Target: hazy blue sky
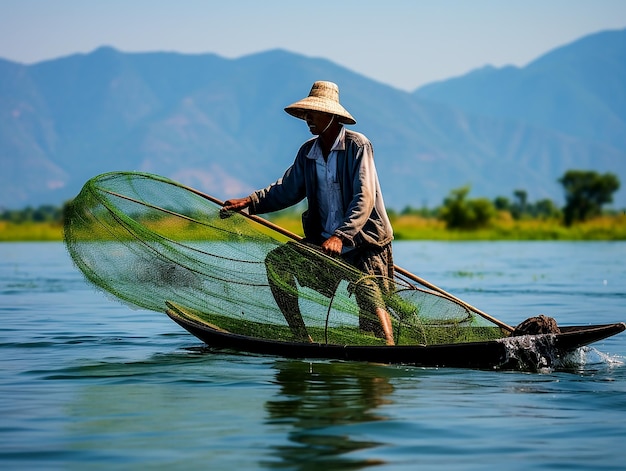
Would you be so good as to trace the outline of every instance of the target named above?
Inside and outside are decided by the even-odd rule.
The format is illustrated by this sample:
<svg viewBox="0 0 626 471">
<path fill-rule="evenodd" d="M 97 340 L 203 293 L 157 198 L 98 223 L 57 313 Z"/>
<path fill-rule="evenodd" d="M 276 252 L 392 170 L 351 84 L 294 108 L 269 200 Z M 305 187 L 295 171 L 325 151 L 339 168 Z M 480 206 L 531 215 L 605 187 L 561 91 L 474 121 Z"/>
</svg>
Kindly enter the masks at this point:
<svg viewBox="0 0 626 471">
<path fill-rule="evenodd" d="M 510 64 L 522 66 L 548 51 L 593 32 L 626 28 L 626 0 L 349 0 L 320 0 L 308 2 L 295 0 L 168 0 L 0 0 L 0 57 L 23 63 L 30 63 L 80 52 L 88 52 L 102 45 L 109 45 L 126 52 L 163 50 L 190 53 L 212 52 L 231 58 L 276 48 L 282 48 L 309 56 L 323 57 L 371 78 L 402 89 L 411 90 L 422 84 L 459 75 L 487 64 L 498 66 Z"/>
</svg>

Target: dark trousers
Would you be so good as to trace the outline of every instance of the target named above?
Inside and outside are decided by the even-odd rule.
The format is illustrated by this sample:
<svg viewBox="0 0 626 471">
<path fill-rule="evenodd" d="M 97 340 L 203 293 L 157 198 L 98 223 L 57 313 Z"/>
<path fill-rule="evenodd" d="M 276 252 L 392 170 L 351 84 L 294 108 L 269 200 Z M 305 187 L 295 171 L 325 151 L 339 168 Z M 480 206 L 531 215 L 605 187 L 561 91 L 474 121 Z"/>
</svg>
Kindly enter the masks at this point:
<svg viewBox="0 0 626 471">
<path fill-rule="evenodd" d="M 265 261 L 269 284 L 276 301 L 295 337 L 299 340 L 305 341 L 308 337 L 305 325 L 299 307 L 296 280 L 302 285 L 315 290 L 327 297 L 332 298 L 340 282 L 345 279 L 349 283 L 348 290 L 354 293 L 359 307 L 359 326 L 362 330 L 372 332 L 376 335 L 383 337 L 384 333 L 376 314 L 376 308 L 385 308 L 384 295 L 393 292 L 393 265 L 391 244 L 381 247 L 370 247 L 356 248 L 342 255 L 339 260 L 320 252 L 319 247 L 304 243 L 289 242 L 271 251 L 267 256 Z"/>
</svg>

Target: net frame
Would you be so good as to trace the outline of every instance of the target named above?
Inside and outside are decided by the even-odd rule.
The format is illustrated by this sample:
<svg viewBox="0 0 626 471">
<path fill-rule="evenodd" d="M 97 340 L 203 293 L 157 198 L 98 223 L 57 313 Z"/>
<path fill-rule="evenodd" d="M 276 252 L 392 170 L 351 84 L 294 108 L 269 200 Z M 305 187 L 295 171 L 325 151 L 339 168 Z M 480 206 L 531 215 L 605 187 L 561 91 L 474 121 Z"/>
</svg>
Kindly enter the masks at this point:
<svg viewBox="0 0 626 471">
<path fill-rule="evenodd" d="M 228 218 L 220 217 L 221 202 L 172 180 L 156 175 L 138 172 L 113 172 L 97 176 L 86 182 L 78 196 L 66 206 L 64 217 L 64 240 L 74 263 L 95 286 L 134 307 L 164 312 L 167 300 L 181 305 L 203 322 L 229 332 L 278 341 L 294 341 L 294 335 L 277 305 L 268 280 L 267 257 L 272 251 L 289 243 L 300 244 L 292 238 L 245 214 L 236 213 Z M 395 345 L 425 345 L 490 340 L 504 336 L 501 327 L 475 313 L 470 306 L 432 289 L 409 282 L 403 272 L 390 281 L 395 290 L 384 295 L 384 302 L 392 317 Z M 355 268 L 317 251 L 314 258 L 341 281 L 329 297 L 299 281 L 296 287 L 300 311 L 309 334 L 315 342 L 345 345 L 384 345 L 384 339 L 372 332 L 364 332 L 359 327 L 359 318 L 373 313 L 363 313 L 349 290 L 353 279 L 346 280 L 345 273 L 354 273 Z M 283 268 L 301 277 L 303 270 L 286 259 Z"/>
</svg>

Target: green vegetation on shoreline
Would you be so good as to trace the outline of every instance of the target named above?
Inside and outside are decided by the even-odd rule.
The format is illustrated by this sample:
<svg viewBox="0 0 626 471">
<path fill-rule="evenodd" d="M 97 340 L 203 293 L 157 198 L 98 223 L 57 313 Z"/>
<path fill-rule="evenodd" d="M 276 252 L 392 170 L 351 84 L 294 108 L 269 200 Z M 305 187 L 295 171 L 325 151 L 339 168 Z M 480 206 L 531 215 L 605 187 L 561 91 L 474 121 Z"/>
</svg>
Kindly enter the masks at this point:
<svg viewBox="0 0 626 471">
<path fill-rule="evenodd" d="M 23 241 L 27 242 L 46 241 L 63 241 L 63 229 L 62 224 L 55 222 L 27 222 L 17 223 L 0 221 L 0 242 L 14 242 Z"/>
<path fill-rule="evenodd" d="M 501 217 L 491 223 L 489 227 L 471 230 L 447 229 L 444 222 L 435 218 L 427 218 L 414 215 L 392 215 L 391 219 L 395 234 L 396 240 L 430 240 L 453 241 L 504 240 L 574 240 L 578 241 L 605 240 L 626 240 L 626 215 L 603 216 L 574 224 L 568 227 L 557 220 L 515 220 L 505 217 Z M 0 242 L 35 241 L 63 241 L 62 223 L 54 222 L 23 222 L 19 223 L 0 221 Z M 273 223 L 299 235 L 302 233 L 299 217 L 294 215 L 282 215 L 271 219 Z"/>
<path fill-rule="evenodd" d="M 538 219 L 514 220 L 504 213 L 487 227 L 469 230 L 451 229 L 446 228 L 445 222 L 435 218 L 428 218 L 415 215 L 392 215 L 391 220 L 396 240 L 427 240 L 452 241 L 509 240 L 564 240 L 577 241 L 606 240 L 626 240 L 626 215 L 622 214 L 606 216 L 602 216 L 568 226 L 563 225 L 560 220 L 542 220 Z M 302 232 L 299 218 L 285 216 L 272 218 L 272 222 L 301 236 Z"/>
<path fill-rule="evenodd" d="M 525 190 L 516 190 L 514 202 L 503 196 L 491 201 L 485 198 L 469 199 L 470 186 L 453 189 L 440 207 L 432 210 L 407 208 L 400 213 L 388 211 L 394 230 L 396 240 L 617 240 L 626 240 L 626 211 L 603 211 L 603 206 L 613 200 L 612 195 L 621 185 L 616 176 L 610 173 L 601 175 L 594 171 L 570 170 L 558 181 L 563 185 L 567 202 L 562 210 L 549 200 L 529 202 Z M 15 241 L 59 241 L 63 239 L 62 214 L 73 206 L 67 202 L 64 208 L 49 206 L 0 213 L 0 242 Z M 275 224 L 297 234 L 302 235 L 300 212 L 303 208 L 295 207 L 271 214 L 267 217 Z M 186 226 L 173 225 L 158 218 L 151 223 L 171 232 L 171 237 L 203 237 L 203 232 L 187 232 Z"/>
</svg>

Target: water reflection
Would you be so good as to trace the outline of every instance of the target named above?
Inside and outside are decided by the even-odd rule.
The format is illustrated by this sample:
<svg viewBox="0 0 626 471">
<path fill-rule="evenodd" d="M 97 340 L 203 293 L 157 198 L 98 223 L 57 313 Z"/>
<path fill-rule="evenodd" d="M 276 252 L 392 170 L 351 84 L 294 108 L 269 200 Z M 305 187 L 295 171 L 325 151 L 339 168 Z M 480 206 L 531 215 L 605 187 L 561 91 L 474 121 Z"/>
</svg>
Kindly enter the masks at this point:
<svg viewBox="0 0 626 471">
<path fill-rule="evenodd" d="M 386 367 L 373 365 L 338 362 L 313 362 L 281 360 L 276 362 L 275 382 L 281 387 L 276 399 L 266 402 L 268 416 L 267 423 L 276 426 L 289 426 L 287 433 L 289 444 L 274 447 L 274 455 L 278 460 L 263 465 L 278 468 L 308 469 L 322 461 L 331 469 L 359 468 L 382 464 L 381 460 L 359 457 L 362 453 L 357 452 L 377 447 L 380 443 L 357 437 L 366 437 L 367 427 L 360 426 L 388 419 L 379 406 L 392 403 L 389 396 L 395 391 L 385 371 Z"/>
</svg>

